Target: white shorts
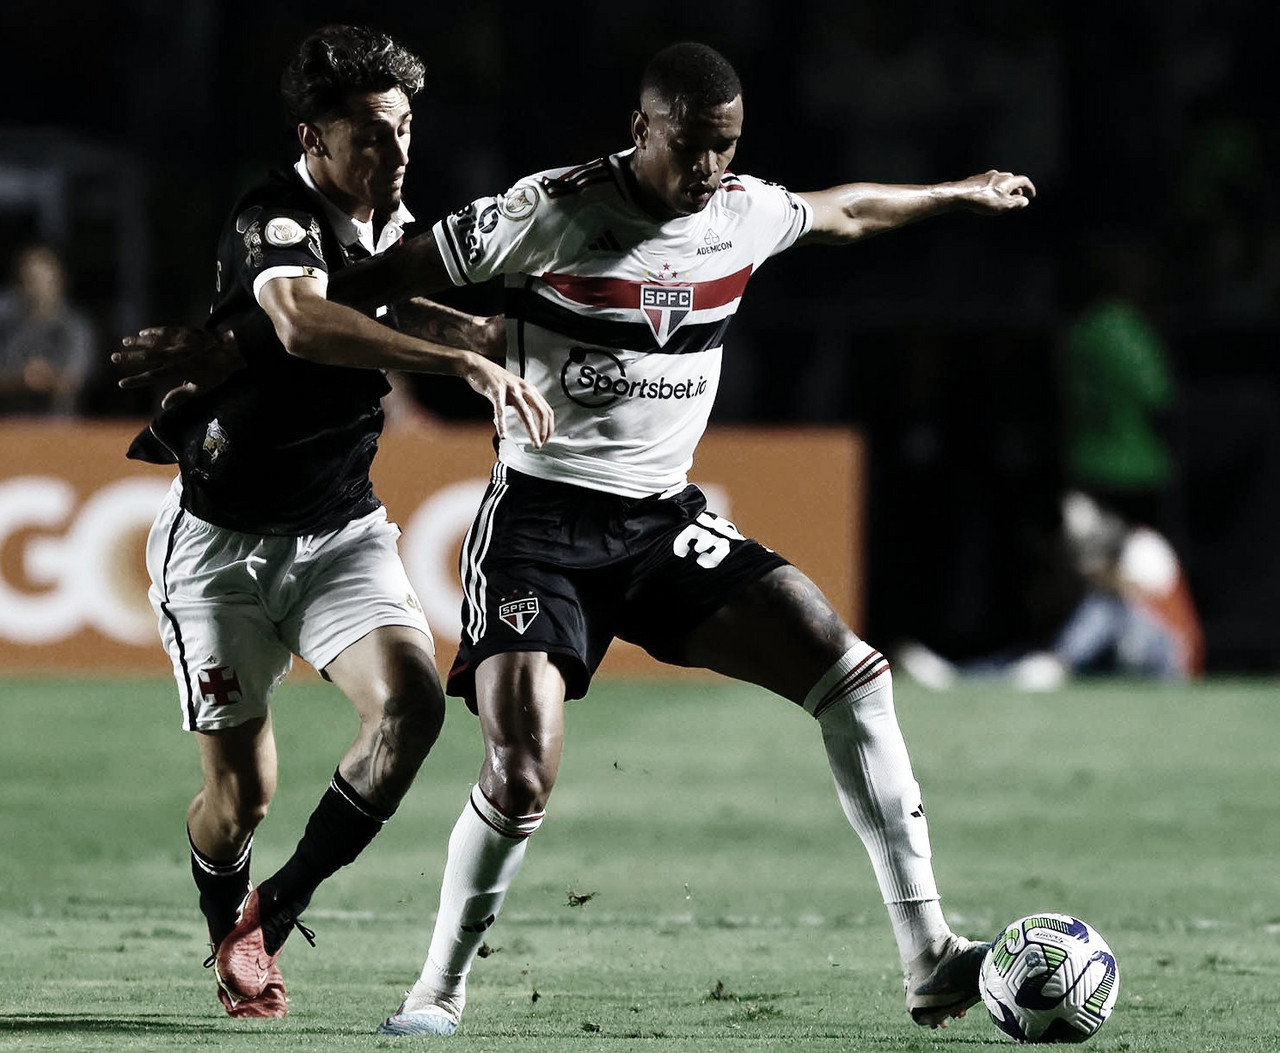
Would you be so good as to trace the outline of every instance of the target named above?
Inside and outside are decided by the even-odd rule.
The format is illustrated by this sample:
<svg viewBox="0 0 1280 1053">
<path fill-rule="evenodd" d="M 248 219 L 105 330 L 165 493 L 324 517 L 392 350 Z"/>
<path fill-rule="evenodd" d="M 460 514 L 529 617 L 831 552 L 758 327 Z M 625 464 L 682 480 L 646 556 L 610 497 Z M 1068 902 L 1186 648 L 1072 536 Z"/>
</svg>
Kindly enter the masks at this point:
<svg viewBox="0 0 1280 1053">
<path fill-rule="evenodd" d="M 186 729 L 204 731 L 236 726 L 266 714 L 273 690 L 289 671 L 294 653 L 321 671 L 348 647 L 378 627 L 399 625 L 420 629 L 431 643 L 429 626 L 397 551 L 400 531 L 382 508 L 329 533 L 296 537 L 247 534 L 213 525 L 180 508 L 181 481 L 176 479 L 149 533 L 146 556 L 151 582 L 149 597 L 158 618 L 161 638 L 174 666 Z"/>
</svg>

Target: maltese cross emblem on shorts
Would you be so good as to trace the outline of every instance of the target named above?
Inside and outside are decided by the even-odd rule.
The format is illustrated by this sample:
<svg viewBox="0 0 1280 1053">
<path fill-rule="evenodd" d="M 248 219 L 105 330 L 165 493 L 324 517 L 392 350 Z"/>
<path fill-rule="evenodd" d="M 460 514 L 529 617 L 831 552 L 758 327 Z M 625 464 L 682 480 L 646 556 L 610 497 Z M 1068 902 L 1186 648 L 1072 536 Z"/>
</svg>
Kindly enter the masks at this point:
<svg viewBox="0 0 1280 1053">
<path fill-rule="evenodd" d="M 199 670 L 198 679 L 201 696 L 212 699 L 214 705 L 230 705 L 242 702 L 242 688 L 235 669 L 228 666 L 213 666 Z"/>
<path fill-rule="evenodd" d="M 522 635 L 540 612 L 540 606 L 537 597 L 530 596 L 501 603 L 498 609 L 499 618 L 518 633 Z"/>
<path fill-rule="evenodd" d="M 689 286 L 675 286 L 644 284 L 640 286 L 640 309 L 659 346 L 663 346 L 675 330 L 693 309 L 693 288 Z"/>
</svg>

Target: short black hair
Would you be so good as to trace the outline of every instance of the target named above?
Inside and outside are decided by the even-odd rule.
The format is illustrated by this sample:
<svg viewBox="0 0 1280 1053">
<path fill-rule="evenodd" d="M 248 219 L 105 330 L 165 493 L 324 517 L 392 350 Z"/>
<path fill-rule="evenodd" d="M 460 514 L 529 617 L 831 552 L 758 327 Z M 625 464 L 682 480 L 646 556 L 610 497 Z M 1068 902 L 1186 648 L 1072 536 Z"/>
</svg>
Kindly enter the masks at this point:
<svg viewBox="0 0 1280 1053">
<path fill-rule="evenodd" d="M 680 42 L 662 49 L 650 60 L 641 77 L 640 96 L 653 92 L 672 105 L 675 111 L 710 108 L 730 102 L 742 93 L 741 82 L 733 66 L 720 52 L 705 44 L 694 42 Z"/>
<path fill-rule="evenodd" d="M 292 123 L 309 123 L 346 113 L 349 95 L 382 92 L 400 87 L 410 99 L 423 87 L 426 66 L 417 56 L 387 35 L 367 27 L 335 24 L 322 27 L 309 35 L 303 42 L 281 77 L 281 91 L 287 115 Z"/>
</svg>

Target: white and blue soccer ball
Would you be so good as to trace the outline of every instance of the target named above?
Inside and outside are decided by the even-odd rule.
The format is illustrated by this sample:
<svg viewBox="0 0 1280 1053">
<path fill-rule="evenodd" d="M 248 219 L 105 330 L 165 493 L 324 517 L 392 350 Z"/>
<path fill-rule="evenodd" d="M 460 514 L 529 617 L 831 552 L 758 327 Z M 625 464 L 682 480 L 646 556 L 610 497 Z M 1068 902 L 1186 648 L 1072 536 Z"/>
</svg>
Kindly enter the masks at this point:
<svg viewBox="0 0 1280 1053">
<path fill-rule="evenodd" d="M 982 999 L 998 1028 L 1017 1041 L 1033 1043 L 1081 1042 L 1095 1034 L 1110 1016 L 1118 996 L 1119 974 L 1115 955 L 1104 939 L 1082 919 L 1059 913 L 1044 913 L 1021 918 L 1005 927 L 984 958 L 978 980 Z"/>
</svg>

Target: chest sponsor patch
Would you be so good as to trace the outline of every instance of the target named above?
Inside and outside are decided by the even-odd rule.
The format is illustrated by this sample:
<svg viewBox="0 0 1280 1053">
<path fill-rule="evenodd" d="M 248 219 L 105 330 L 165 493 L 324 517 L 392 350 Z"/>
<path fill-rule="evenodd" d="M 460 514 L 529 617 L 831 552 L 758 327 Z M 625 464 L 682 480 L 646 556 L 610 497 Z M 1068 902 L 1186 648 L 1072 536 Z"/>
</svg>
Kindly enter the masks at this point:
<svg viewBox="0 0 1280 1053">
<path fill-rule="evenodd" d="M 505 602 L 499 605 L 498 610 L 499 618 L 518 633 L 522 635 L 540 612 L 539 598 L 530 596 Z"/>
<path fill-rule="evenodd" d="M 694 291 L 693 286 L 673 286 L 642 284 L 640 288 L 640 309 L 659 346 L 664 345 L 674 331 L 693 309 Z"/>
</svg>

